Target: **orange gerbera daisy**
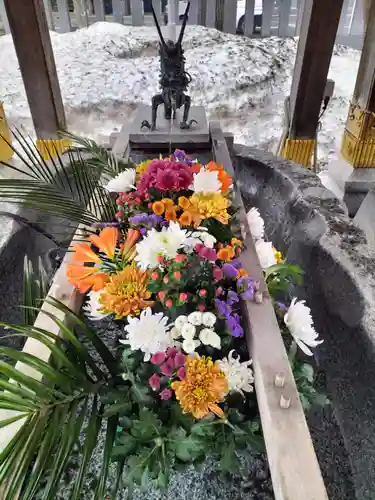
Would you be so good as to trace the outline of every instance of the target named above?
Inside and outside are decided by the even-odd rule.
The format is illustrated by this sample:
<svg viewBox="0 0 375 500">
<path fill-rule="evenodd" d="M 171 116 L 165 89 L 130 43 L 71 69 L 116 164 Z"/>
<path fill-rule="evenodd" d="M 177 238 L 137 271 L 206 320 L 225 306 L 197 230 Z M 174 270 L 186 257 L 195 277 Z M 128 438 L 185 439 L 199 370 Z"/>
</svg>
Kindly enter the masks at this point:
<svg viewBox="0 0 375 500">
<path fill-rule="evenodd" d="M 185 370 L 186 374 L 184 379 L 180 381 L 175 381 L 171 384 L 171 388 L 175 391 L 176 397 L 180 404 L 184 413 L 188 413 L 192 414 L 194 418 L 199 419 L 205 418 L 211 412 L 222 418 L 224 413 L 217 403 L 223 402 L 225 396 L 228 392 L 228 382 L 224 374 L 220 369 L 217 362 L 214 363 L 210 357 L 204 356 L 200 358 L 194 357 L 188 357 L 185 366 Z"/>
<path fill-rule="evenodd" d="M 217 253 L 218 259 L 223 261 L 228 262 L 234 258 L 235 254 L 233 247 L 229 245 L 228 245 L 224 247 L 220 249 L 219 249 Z"/>
<path fill-rule="evenodd" d="M 105 313 L 115 313 L 116 319 L 120 319 L 129 315 L 139 315 L 142 310 L 155 304 L 150 299 L 152 294 L 147 290 L 147 285 L 149 277 L 147 272 L 142 271 L 134 265 L 129 265 L 117 274 L 112 275 L 109 282 L 105 286 L 99 300 L 103 307 L 102 310 Z"/>
</svg>

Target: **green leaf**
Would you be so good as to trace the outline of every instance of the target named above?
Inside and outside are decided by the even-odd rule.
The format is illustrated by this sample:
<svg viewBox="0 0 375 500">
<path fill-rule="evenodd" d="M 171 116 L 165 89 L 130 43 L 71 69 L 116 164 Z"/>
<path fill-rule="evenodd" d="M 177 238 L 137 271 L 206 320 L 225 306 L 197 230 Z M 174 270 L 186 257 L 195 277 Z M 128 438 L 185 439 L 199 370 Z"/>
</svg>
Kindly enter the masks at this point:
<svg viewBox="0 0 375 500">
<path fill-rule="evenodd" d="M 130 415 L 133 407 L 132 403 L 126 402 L 119 402 L 114 404 L 107 406 L 105 410 L 104 411 L 104 415 L 102 415 L 106 418 L 112 415 L 118 414 L 119 416 L 126 415 Z"/>
<path fill-rule="evenodd" d="M 313 367 L 309 364 L 305 363 L 304 362 L 300 368 L 300 370 L 302 374 L 308 381 L 308 382 L 313 383 L 314 379 L 314 371 Z"/>
<path fill-rule="evenodd" d="M 231 423 L 236 424 L 238 424 L 244 421 L 245 417 L 242 413 L 241 414 L 237 408 L 230 408 L 228 412 L 228 419 Z"/>
<path fill-rule="evenodd" d="M 14 416 L 0 421 L 0 429 L 1 429 L 11 424 L 28 416 L 29 414 L 24 412 Z"/>
<path fill-rule="evenodd" d="M 139 420 L 134 420 L 130 432 L 132 436 L 139 440 L 147 442 L 159 436 L 162 429 L 162 424 L 160 420 L 150 411 L 146 409 L 141 409 L 139 415 Z"/>
<path fill-rule="evenodd" d="M 220 461 L 220 468 L 222 472 L 230 473 L 235 474 L 240 470 L 240 463 L 235 451 L 235 444 L 233 440 L 229 440 L 229 443 L 227 440 L 224 447 L 223 445 Z"/>
<path fill-rule="evenodd" d="M 100 479 L 97 487 L 95 493 L 94 500 L 100 500 L 104 497 L 106 481 L 107 481 L 108 471 L 111 459 L 118 421 L 117 415 L 114 415 L 108 418 L 106 434 L 105 443 L 103 454 L 102 467 L 100 473 Z"/>
<path fill-rule="evenodd" d="M 150 392 L 150 389 L 146 386 L 134 381 L 131 386 L 130 390 L 133 398 L 135 402 L 142 405 L 146 405 L 151 403 L 155 400 Z"/>
<path fill-rule="evenodd" d="M 118 445 L 116 439 L 116 445 L 113 449 L 112 456 L 112 460 L 118 460 L 133 454 L 136 450 L 138 445 L 138 441 L 129 434 L 124 433 L 118 440 L 121 444 Z"/>
<path fill-rule="evenodd" d="M 82 486 L 86 470 L 90 459 L 97 443 L 98 434 L 100 430 L 102 419 L 101 412 L 102 408 L 98 411 L 98 404 L 97 397 L 94 397 L 94 399 L 88 424 L 85 430 L 85 443 L 83 449 L 80 466 L 71 496 L 71 500 L 80 500 L 82 496 Z"/>
<path fill-rule="evenodd" d="M 186 431 L 182 428 L 178 428 L 173 430 L 168 436 L 170 441 L 169 442 L 169 446 L 173 451 L 178 459 L 184 462 L 192 462 L 203 454 L 205 454 L 205 441 L 197 436 L 192 435 L 186 435 Z"/>
</svg>

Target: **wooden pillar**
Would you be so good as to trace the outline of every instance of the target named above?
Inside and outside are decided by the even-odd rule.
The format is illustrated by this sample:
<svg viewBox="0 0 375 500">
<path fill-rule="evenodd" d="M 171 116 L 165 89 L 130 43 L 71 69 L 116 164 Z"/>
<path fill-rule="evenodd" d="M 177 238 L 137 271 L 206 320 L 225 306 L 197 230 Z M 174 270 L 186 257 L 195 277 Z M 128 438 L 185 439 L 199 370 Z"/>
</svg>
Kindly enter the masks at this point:
<svg viewBox="0 0 375 500">
<path fill-rule="evenodd" d="M 368 24 L 370 13 L 370 11 L 372 0 L 363 0 L 363 4 L 364 20 L 364 24 L 366 30 Z"/>
<path fill-rule="evenodd" d="M 281 153 L 286 158 L 297 162 L 305 166 L 310 164 L 316 141 L 316 132 L 333 49 L 340 18 L 343 0 L 305 0 L 295 66 L 294 71 L 290 97 L 288 129 Z"/>
<path fill-rule="evenodd" d="M 5 0 L 5 6 L 17 56 L 33 121 L 37 138 L 42 141 L 38 143 L 42 149 L 46 145 L 54 151 L 50 140 L 54 140 L 57 148 L 62 148 L 62 141 L 55 141 L 58 137 L 57 132 L 66 127 L 65 116 L 48 27 L 46 15 L 43 5 L 43 0 Z"/>
<path fill-rule="evenodd" d="M 371 8 L 368 14 L 368 23 L 353 96 L 350 106 L 344 134 L 341 153 L 343 157 L 356 168 L 375 168 L 375 120 L 374 116 L 375 110 L 375 2 L 372 2 Z"/>
</svg>

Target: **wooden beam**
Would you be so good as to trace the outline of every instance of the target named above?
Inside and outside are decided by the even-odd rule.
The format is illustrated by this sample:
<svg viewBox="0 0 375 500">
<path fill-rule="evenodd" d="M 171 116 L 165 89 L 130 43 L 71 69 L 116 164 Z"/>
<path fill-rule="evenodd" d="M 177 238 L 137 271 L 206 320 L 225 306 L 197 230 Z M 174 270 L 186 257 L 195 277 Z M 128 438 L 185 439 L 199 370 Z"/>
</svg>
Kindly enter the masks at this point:
<svg viewBox="0 0 375 500">
<path fill-rule="evenodd" d="M 327 77 L 343 4 L 343 0 L 305 0 L 296 59 L 286 120 L 285 135 L 280 153 L 285 158 L 309 167 L 316 144 L 316 135 L 324 93 L 327 81 Z"/>
<path fill-rule="evenodd" d="M 275 500 L 329 500 L 326 491 L 298 392 L 273 307 L 272 300 L 267 293 L 267 288 L 257 255 L 253 239 L 250 232 L 244 207 L 238 188 L 236 188 L 235 204 L 238 208 L 238 215 L 244 238 L 244 250 L 241 254 L 241 262 L 252 278 L 260 283 L 260 291 L 264 294 L 261 303 L 249 300 L 243 302 L 244 324 L 248 348 L 253 361 L 255 383 L 257 398 L 272 480 Z M 224 166 L 225 171 L 236 178 L 224 135 L 218 123 L 210 122 L 210 132 L 215 160 Z"/>
<path fill-rule="evenodd" d="M 57 139 L 57 131 L 66 128 L 66 123 L 60 88 L 58 80 L 45 11 L 43 5 L 43 0 L 4 0 L 16 52 L 37 137 L 39 139 Z"/>
<path fill-rule="evenodd" d="M 348 161 L 356 168 L 375 168 L 375 121 L 374 117 L 375 107 L 375 2 L 372 2 L 368 15 L 368 23 L 363 46 L 355 87 L 351 104 L 349 110 L 341 151 L 344 158 Z"/>
</svg>

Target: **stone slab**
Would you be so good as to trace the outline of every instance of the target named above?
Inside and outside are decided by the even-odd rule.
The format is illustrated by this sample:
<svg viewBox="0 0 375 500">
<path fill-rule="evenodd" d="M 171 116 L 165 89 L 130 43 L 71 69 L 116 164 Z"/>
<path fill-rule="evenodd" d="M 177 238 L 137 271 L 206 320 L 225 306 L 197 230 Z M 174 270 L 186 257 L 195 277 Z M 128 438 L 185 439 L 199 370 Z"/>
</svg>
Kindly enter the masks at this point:
<svg viewBox="0 0 375 500">
<path fill-rule="evenodd" d="M 367 194 L 371 189 L 375 188 L 375 168 L 357 168 L 352 171 L 345 184 L 345 190 L 344 201 L 348 208 L 349 216 L 354 217 L 359 209 Z"/>
<path fill-rule="evenodd" d="M 180 129 L 180 123 L 182 120 L 183 109 L 177 110 L 177 115 L 175 120 L 166 120 L 164 117 L 164 110 L 163 106 L 159 106 L 155 131 L 151 131 L 146 128 L 141 129 L 142 120 L 147 120 L 151 123 L 151 106 L 143 106 L 139 108 L 135 118 L 130 129 L 129 138 L 130 144 L 139 147 L 153 147 L 157 145 L 168 143 L 180 147 L 187 147 L 191 145 L 208 146 L 210 141 L 208 124 L 205 111 L 203 107 L 192 107 L 189 114 L 189 119 L 195 119 L 198 123 L 192 125 L 191 129 L 185 130 Z"/>
<path fill-rule="evenodd" d="M 323 192 L 319 177 L 292 162 L 278 159 L 273 155 L 250 148 L 235 145 L 234 161 L 237 179 L 247 209 L 256 205 L 265 221 L 266 235 L 291 263 L 300 265 L 305 271 L 303 286 L 295 288 L 293 296 L 306 300 L 311 309 L 315 328 L 323 342 L 315 351 L 317 363 L 346 447 L 355 493 L 349 490 L 346 496 L 341 492 L 335 495 L 330 486 L 337 482 L 336 458 L 340 448 L 333 443 L 329 451 L 332 465 L 324 472 L 329 499 L 374 500 L 375 482 L 375 387 L 371 382 L 375 376 L 375 252 L 367 242 L 364 232 L 349 218 L 343 204 L 329 191 Z M 340 458 L 340 462 L 346 459 L 343 453 Z"/>
<path fill-rule="evenodd" d="M 366 233 L 367 242 L 371 247 L 375 249 L 375 189 L 373 188 L 368 192 L 363 201 L 355 217 L 354 218 L 354 222 Z"/>
</svg>

